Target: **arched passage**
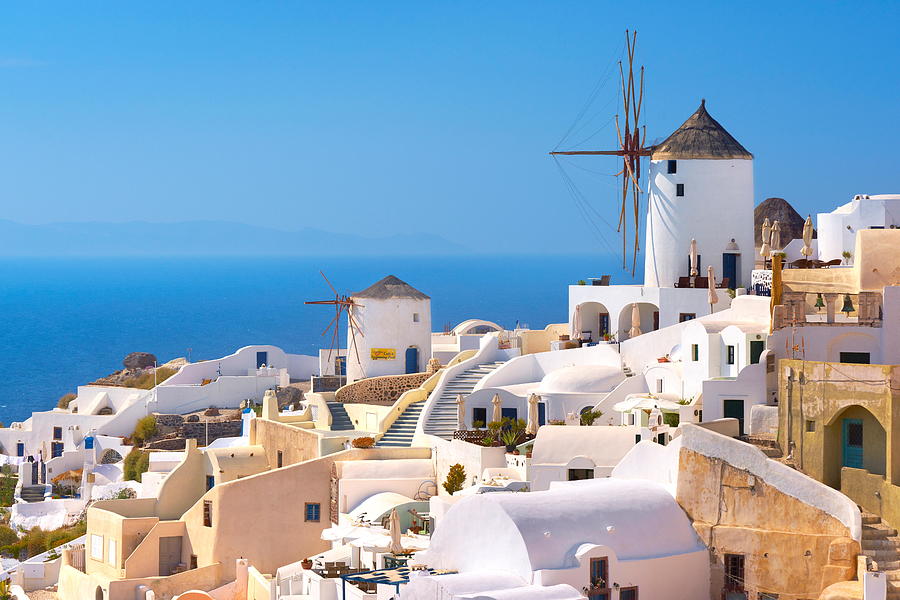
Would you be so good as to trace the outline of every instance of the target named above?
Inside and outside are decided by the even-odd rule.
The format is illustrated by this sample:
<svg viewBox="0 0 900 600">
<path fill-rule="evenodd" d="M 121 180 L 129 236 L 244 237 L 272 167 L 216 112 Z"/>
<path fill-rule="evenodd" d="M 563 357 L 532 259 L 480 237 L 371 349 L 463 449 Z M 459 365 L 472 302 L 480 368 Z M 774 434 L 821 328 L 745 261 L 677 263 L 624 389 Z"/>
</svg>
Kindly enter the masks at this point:
<svg viewBox="0 0 900 600">
<path fill-rule="evenodd" d="M 637 303 L 639 308 L 640 320 L 640 329 L 642 334 L 659 329 L 659 308 L 654 304 L 645 302 Z M 624 340 L 629 339 L 629 332 L 632 326 L 632 322 L 633 304 L 629 303 L 622 310 L 619 315 L 618 324 L 618 340 Z"/>
<path fill-rule="evenodd" d="M 573 335 L 585 341 L 597 342 L 602 340 L 607 336 L 615 333 L 612 327 L 609 311 L 601 302 L 585 302 L 578 305 L 573 316 Z"/>
<path fill-rule="evenodd" d="M 824 452 L 824 473 L 825 483 L 839 490 L 841 479 L 841 468 L 846 467 L 864 469 L 873 474 L 886 475 L 886 434 L 884 428 L 873 414 L 861 406 L 854 405 L 846 408 L 836 415 L 825 427 Z"/>
</svg>

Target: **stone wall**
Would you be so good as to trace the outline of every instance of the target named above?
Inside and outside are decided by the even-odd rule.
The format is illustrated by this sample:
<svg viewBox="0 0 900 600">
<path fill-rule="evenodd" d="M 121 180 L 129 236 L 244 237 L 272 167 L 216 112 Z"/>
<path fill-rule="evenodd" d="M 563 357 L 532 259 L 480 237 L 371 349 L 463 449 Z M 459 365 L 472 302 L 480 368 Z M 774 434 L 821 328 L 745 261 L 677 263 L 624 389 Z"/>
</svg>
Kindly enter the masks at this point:
<svg viewBox="0 0 900 600">
<path fill-rule="evenodd" d="M 344 403 L 354 403 L 384 405 L 391 405 L 406 391 L 418 388 L 431 374 L 427 372 L 421 373 L 375 377 L 359 380 L 343 387 L 338 390 L 335 397 L 336 401 Z"/>
<path fill-rule="evenodd" d="M 777 489 L 748 471 L 737 468 L 723 459 L 708 456 L 683 447 L 679 455 L 679 471 L 676 498 L 693 522 L 693 526 L 710 551 L 711 584 L 710 597 L 719 600 L 725 580 L 725 554 L 744 555 L 745 589 L 751 599 L 762 593 L 777 594 L 778 600 L 809 600 L 818 598 L 823 589 L 834 583 L 854 579 L 859 546 L 846 526 L 833 516 Z"/>
</svg>

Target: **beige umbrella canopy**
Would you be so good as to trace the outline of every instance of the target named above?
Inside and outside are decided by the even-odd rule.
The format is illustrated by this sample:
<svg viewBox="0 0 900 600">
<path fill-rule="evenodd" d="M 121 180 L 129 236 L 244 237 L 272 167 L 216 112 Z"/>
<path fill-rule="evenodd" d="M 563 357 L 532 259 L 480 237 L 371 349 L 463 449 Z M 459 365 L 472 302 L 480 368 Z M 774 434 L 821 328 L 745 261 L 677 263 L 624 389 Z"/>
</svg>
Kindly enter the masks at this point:
<svg viewBox="0 0 900 600">
<path fill-rule="evenodd" d="M 531 394 L 528 400 L 528 418 L 525 433 L 529 435 L 536 435 L 539 426 L 538 422 L 539 418 L 538 413 L 538 404 L 539 398 L 537 394 Z"/>
<path fill-rule="evenodd" d="M 760 254 L 763 258 L 767 258 L 771 250 L 770 242 L 772 228 L 767 216 L 762 225 L 762 234 Z"/>
<path fill-rule="evenodd" d="M 393 508 L 389 518 L 389 530 L 391 541 L 390 539 L 389 551 L 394 554 L 400 554 L 404 552 L 401 542 L 400 518 L 396 508 Z"/>
<path fill-rule="evenodd" d="M 812 255 L 813 251 L 811 247 L 813 227 L 811 215 L 808 215 L 803 227 L 802 237 L 804 245 L 801 250 L 801 254 L 808 257 Z"/>
<path fill-rule="evenodd" d="M 714 268 L 711 264 L 707 269 L 708 285 L 708 301 L 710 305 L 710 312 L 713 313 L 713 305 L 719 301 L 716 285 Z"/>
<path fill-rule="evenodd" d="M 776 252 L 781 251 L 781 228 L 778 220 L 773 222 L 770 241 L 771 251 Z"/>
<path fill-rule="evenodd" d="M 629 330 L 629 337 L 632 338 L 638 336 L 642 334 L 640 327 L 640 312 L 638 303 L 632 303 L 632 310 L 631 327 Z"/>
<path fill-rule="evenodd" d="M 457 429 L 461 431 L 466 429 L 465 416 L 465 399 L 462 394 L 458 394 L 456 399 L 457 407 L 457 417 L 458 421 L 457 425 Z"/>
<path fill-rule="evenodd" d="M 500 422 L 502 419 L 502 415 L 501 400 L 499 394 L 494 394 L 492 401 L 493 408 L 492 419 L 493 422 Z"/>
<path fill-rule="evenodd" d="M 697 244 L 696 239 L 692 238 L 690 244 L 689 256 L 690 262 L 690 276 L 695 277 L 699 275 L 698 266 L 698 259 Z"/>
</svg>

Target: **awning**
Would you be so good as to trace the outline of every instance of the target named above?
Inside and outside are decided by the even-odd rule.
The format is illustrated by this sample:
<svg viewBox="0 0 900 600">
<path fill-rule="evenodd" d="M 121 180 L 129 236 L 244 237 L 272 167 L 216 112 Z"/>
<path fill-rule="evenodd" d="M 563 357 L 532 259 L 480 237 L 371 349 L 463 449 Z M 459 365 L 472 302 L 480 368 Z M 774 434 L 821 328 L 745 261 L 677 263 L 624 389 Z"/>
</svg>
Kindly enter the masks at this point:
<svg viewBox="0 0 900 600">
<path fill-rule="evenodd" d="M 614 405 L 613 409 L 618 412 L 629 412 L 636 409 L 643 410 L 651 410 L 657 408 L 666 412 L 678 412 L 682 406 L 676 400 L 677 396 L 673 395 L 630 394 L 626 399 Z"/>
</svg>

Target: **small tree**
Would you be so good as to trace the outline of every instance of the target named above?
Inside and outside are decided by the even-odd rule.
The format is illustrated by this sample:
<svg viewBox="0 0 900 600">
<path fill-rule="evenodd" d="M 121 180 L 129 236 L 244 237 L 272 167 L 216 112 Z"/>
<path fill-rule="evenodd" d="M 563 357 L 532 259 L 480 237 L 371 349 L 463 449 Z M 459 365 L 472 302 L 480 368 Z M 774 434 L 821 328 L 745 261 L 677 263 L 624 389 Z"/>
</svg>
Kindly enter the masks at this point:
<svg viewBox="0 0 900 600">
<path fill-rule="evenodd" d="M 135 448 L 124 459 L 123 474 L 124 480 L 131 480 L 140 482 L 142 474 L 149 469 L 149 454 Z"/>
<path fill-rule="evenodd" d="M 462 490 L 466 479 L 466 473 L 464 467 L 458 463 L 451 466 L 446 479 L 443 485 L 444 489 L 451 495 L 455 492 Z"/>
<path fill-rule="evenodd" d="M 591 426 L 595 421 L 603 415 L 602 411 L 587 410 L 582 412 L 580 416 L 580 422 L 582 426 Z"/>
<path fill-rule="evenodd" d="M 73 393 L 67 393 L 59 398 L 58 402 L 57 407 L 63 409 L 68 409 L 69 405 L 77 396 Z"/>
<path fill-rule="evenodd" d="M 156 435 L 158 430 L 156 417 L 152 415 L 147 416 L 142 418 L 137 422 L 132 438 L 136 444 L 143 445 L 145 441 L 151 439 Z"/>
</svg>

